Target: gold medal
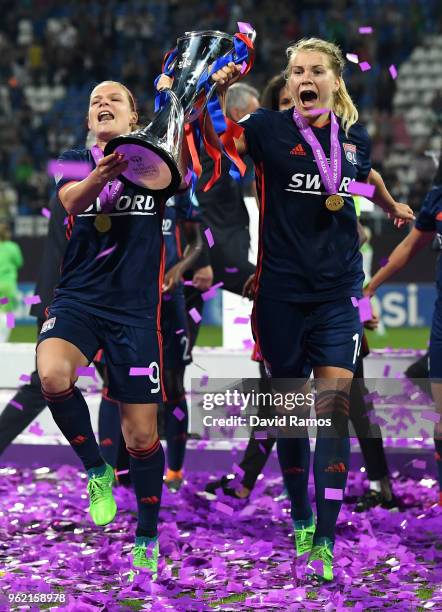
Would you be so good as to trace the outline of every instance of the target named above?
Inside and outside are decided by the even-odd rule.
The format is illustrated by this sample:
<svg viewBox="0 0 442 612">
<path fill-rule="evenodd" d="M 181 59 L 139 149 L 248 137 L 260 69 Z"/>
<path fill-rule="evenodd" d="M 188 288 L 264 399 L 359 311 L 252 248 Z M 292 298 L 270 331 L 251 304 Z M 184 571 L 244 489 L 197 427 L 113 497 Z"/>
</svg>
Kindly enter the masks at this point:
<svg viewBox="0 0 442 612">
<path fill-rule="evenodd" d="M 109 215 L 103 214 L 97 214 L 95 218 L 94 225 L 96 229 L 100 232 L 104 233 L 110 230 L 112 223 Z"/>
<path fill-rule="evenodd" d="M 344 198 L 336 194 L 333 195 L 331 195 L 326 199 L 325 204 L 326 208 L 330 211 L 335 212 L 340 210 L 344 205 Z"/>
</svg>

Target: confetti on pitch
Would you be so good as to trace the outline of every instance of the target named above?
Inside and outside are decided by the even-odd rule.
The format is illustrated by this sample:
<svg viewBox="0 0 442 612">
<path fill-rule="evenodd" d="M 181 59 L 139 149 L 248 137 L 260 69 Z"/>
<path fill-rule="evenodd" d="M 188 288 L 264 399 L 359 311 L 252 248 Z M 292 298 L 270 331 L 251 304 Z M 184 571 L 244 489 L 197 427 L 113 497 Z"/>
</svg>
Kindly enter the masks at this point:
<svg viewBox="0 0 442 612">
<path fill-rule="evenodd" d="M 23 405 L 13 399 L 12 399 L 7 403 L 10 405 L 19 410 L 23 410 Z"/>
<path fill-rule="evenodd" d="M 116 249 L 117 245 L 115 245 L 111 247 L 107 249 L 106 249 L 101 252 L 96 256 L 95 260 L 106 256 L 110 254 Z"/>
<path fill-rule="evenodd" d="M 196 308 L 192 308 L 189 312 L 189 314 L 195 323 L 197 324 L 201 322 L 202 318 L 200 314 Z"/>
<path fill-rule="evenodd" d="M 23 302 L 28 305 L 38 304 L 41 303 L 41 299 L 39 295 L 31 295 L 33 296 L 28 296 L 24 297 Z"/>
<path fill-rule="evenodd" d="M 357 54 L 351 53 L 347 53 L 346 56 L 347 60 L 353 63 L 359 64 L 359 58 Z"/>
<path fill-rule="evenodd" d="M 396 65 L 390 65 L 389 70 L 391 76 L 394 81 L 396 79 L 398 75 L 397 70 L 395 66 Z"/>
<path fill-rule="evenodd" d="M 250 317 L 236 317 L 233 322 L 235 324 L 248 324 L 250 321 Z"/>
<path fill-rule="evenodd" d="M 42 436 L 44 432 L 42 428 L 40 427 L 39 422 L 35 422 L 29 427 L 28 432 L 38 436 Z"/>
<path fill-rule="evenodd" d="M 356 181 L 351 181 L 348 187 L 348 193 L 355 195 L 360 195 L 366 197 L 370 199 L 374 195 L 375 191 L 375 186 L 369 184 Z"/>
<path fill-rule="evenodd" d="M 90 377 L 96 380 L 96 371 L 94 367 L 92 366 L 82 366 L 77 368 L 76 373 L 79 376 L 83 376 Z"/>
<path fill-rule="evenodd" d="M 51 211 L 48 208 L 44 207 L 43 207 L 41 211 L 42 216 L 46 217 L 46 218 L 50 219 L 51 215 Z"/>
<path fill-rule="evenodd" d="M 47 165 L 47 171 L 48 175 L 53 176 L 58 183 L 59 178 L 78 180 L 82 180 L 88 176 L 92 172 L 92 167 L 90 163 L 86 162 L 62 160 L 50 160 Z"/>
<path fill-rule="evenodd" d="M 177 406 L 174 410 L 172 414 L 177 418 L 177 420 L 181 421 L 183 420 L 185 416 L 185 412 L 179 407 Z"/>
<path fill-rule="evenodd" d="M 148 376 L 153 374 L 153 368 L 133 367 L 131 367 L 129 373 L 130 376 Z"/>
<path fill-rule="evenodd" d="M 210 229 L 211 228 L 207 228 L 204 233 L 206 237 L 209 247 L 210 248 L 212 248 L 214 245 L 214 241 L 212 233 Z"/>
<path fill-rule="evenodd" d="M 360 34 L 365 35 L 372 34 L 373 32 L 373 28 L 370 26 L 361 26 L 358 31 L 359 31 Z"/>
<path fill-rule="evenodd" d="M 13 313 L 10 312 L 6 314 L 6 324 L 7 328 L 11 329 L 15 327 L 15 317 Z"/>
<path fill-rule="evenodd" d="M 371 320 L 373 316 L 371 308 L 370 299 L 369 297 L 365 297 L 358 301 L 359 317 L 361 322 L 364 323 L 363 322 Z"/>
<path fill-rule="evenodd" d="M 331 488 L 326 487 L 325 490 L 324 495 L 325 499 L 331 500 L 342 501 L 343 499 L 343 489 Z"/>
<path fill-rule="evenodd" d="M 362 72 L 363 72 L 367 71 L 371 69 L 371 65 L 368 62 L 364 61 L 359 63 L 359 66 Z"/>
<path fill-rule="evenodd" d="M 4 297 L 0 298 L 0 304 L 4 305 L 8 303 L 9 303 L 9 299 L 7 297 Z"/>
<path fill-rule="evenodd" d="M 234 509 L 226 504 L 225 504 L 221 502 L 217 502 L 215 505 L 215 509 L 218 511 L 228 515 L 231 516 L 234 514 Z"/>
</svg>

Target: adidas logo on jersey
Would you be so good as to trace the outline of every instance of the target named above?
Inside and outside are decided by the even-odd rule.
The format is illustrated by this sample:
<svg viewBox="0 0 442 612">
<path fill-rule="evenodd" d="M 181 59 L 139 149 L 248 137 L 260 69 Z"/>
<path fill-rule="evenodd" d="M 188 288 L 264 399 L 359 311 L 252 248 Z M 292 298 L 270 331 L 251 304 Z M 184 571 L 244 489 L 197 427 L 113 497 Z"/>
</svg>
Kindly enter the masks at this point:
<svg viewBox="0 0 442 612">
<path fill-rule="evenodd" d="M 291 149 L 290 154 L 292 155 L 301 156 L 305 156 L 307 155 L 301 143 L 300 143 Z"/>
</svg>

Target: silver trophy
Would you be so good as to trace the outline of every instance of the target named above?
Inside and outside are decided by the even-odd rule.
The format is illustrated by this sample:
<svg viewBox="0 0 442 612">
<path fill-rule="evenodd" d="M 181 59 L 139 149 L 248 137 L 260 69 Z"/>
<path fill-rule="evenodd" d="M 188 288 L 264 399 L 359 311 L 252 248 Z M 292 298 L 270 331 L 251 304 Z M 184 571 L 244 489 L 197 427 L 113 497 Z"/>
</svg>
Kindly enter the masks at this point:
<svg viewBox="0 0 442 612">
<path fill-rule="evenodd" d="M 115 151 L 122 153 L 129 162 L 128 167 L 119 178 L 122 182 L 153 191 L 162 191 L 172 194 L 177 190 L 186 177 L 187 171 L 181 155 L 184 130 L 184 124 L 194 121 L 203 111 L 214 92 L 216 85 L 212 84 L 207 93 L 200 79 L 208 74 L 211 66 L 216 60 L 232 53 L 235 49 L 234 36 L 218 31 L 195 31 L 187 32 L 177 40 L 177 51 L 172 67 L 174 79 L 172 88 L 166 90 L 168 98 L 166 104 L 155 115 L 152 122 L 144 128 L 128 134 L 119 136 L 108 142 L 104 151 L 105 156 Z M 254 31 L 246 35 L 253 41 Z"/>
</svg>

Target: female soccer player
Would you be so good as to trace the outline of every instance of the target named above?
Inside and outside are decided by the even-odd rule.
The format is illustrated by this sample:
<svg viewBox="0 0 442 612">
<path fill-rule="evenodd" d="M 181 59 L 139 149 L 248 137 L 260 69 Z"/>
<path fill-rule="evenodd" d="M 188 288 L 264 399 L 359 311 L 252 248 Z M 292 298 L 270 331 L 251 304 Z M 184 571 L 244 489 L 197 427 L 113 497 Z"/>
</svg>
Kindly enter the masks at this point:
<svg viewBox="0 0 442 612">
<path fill-rule="evenodd" d="M 410 260 L 436 237 L 440 250 L 442 246 L 442 155 L 441 157 L 438 170 L 431 189 L 425 198 L 414 227 L 404 240 L 395 248 L 388 258 L 388 263 L 377 271 L 365 289 L 366 294 L 372 296 L 380 285 L 381 285 L 407 265 Z M 432 393 L 439 416 L 442 412 L 442 261 L 439 256 L 437 271 L 437 297 L 434 310 L 431 329 L 429 355 L 429 370 Z M 440 496 L 439 502 L 442 506 L 442 423 L 440 419 L 435 425 L 434 430 L 435 454 L 438 470 Z"/>
<path fill-rule="evenodd" d="M 336 523 L 347 478 L 350 451 L 347 426 L 349 403 L 348 396 L 362 336 L 362 327 L 355 298 L 361 298 L 363 275 L 354 202 L 347 192 L 350 181 L 369 182 L 375 186 L 374 202 L 397 220 L 411 221 L 414 217 L 411 208 L 392 199 L 378 173 L 371 169 L 369 136 L 357 121 L 358 113 L 348 93 L 342 76 L 344 61 L 340 48 L 331 43 L 318 39 L 304 39 L 288 49 L 287 84 L 295 108 L 282 112 L 260 109 L 239 123 L 245 131 L 237 143 L 239 151 L 249 153 L 255 164 L 260 202 L 260 245 L 254 292 L 253 330 L 262 355 L 274 380 L 302 378 L 303 367 L 307 361 L 313 366 L 317 391 L 315 408 L 317 419 L 331 419 L 332 427 L 318 427 L 314 464 L 317 516 L 316 527 L 307 489 L 310 452 L 308 437 L 278 438 L 278 456 L 292 505 L 297 555 L 308 555 L 307 572 L 327 581 L 333 580 L 333 550 Z M 241 68 L 229 66 L 215 78 L 224 86 L 235 80 Z"/>
<path fill-rule="evenodd" d="M 161 336 L 159 323 L 164 262 L 164 253 L 161 229 L 164 201 L 140 189 L 123 185 L 116 177 L 127 167 L 127 161 L 117 152 L 104 157 L 103 150 L 107 142 L 118 135 L 130 132 L 138 120 L 134 97 L 124 85 L 110 80 L 96 86 L 91 93 L 88 114 L 89 129 L 95 134 L 96 144 L 90 149 L 66 151 L 61 157 L 61 174 L 56 177 L 59 198 L 69 215 L 68 231 L 70 238 L 63 261 L 61 279 L 41 331 L 37 348 L 37 364 L 43 392 L 55 421 L 87 470 L 91 517 L 97 526 L 112 522 L 117 510 L 112 491 L 114 471 L 103 459 L 92 429 L 87 404 L 75 384 L 80 367 L 88 366 L 99 348 L 104 349 L 109 378 L 109 395 L 120 404 L 122 430 L 130 458 L 130 470 L 138 505 L 138 522 L 133 553 L 133 568 L 145 567 L 156 575 L 158 555 L 157 527 L 164 467 L 164 452 L 157 435 L 157 405 L 162 399 L 161 376 Z M 78 162 L 87 162 L 93 169 L 84 180 L 71 180 L 69 176 Z"/>
</svg>

